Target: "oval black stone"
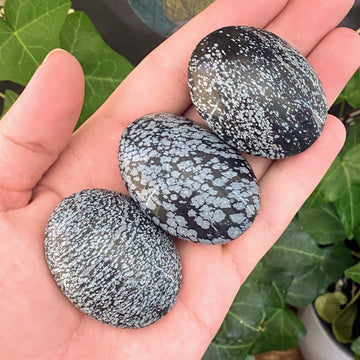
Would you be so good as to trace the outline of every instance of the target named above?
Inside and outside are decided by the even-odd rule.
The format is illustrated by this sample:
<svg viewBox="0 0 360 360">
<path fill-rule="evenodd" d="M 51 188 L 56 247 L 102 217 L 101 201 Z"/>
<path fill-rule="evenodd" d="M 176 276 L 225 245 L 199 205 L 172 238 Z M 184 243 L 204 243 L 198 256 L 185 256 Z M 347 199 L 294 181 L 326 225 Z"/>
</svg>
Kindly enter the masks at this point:
<svg viewBox="0 0 360 360">
<path fill-rule="evenodd" d="M 195 242 L 210 244 L 223 244 L 238 237 L 252 224 L 259 207 L 259 188 L 255 177 L 249 165 L 243 157 L 232 148 L 221 140 L 207 128 L 183 117 L 166 114 L 151 114 L 136 120 L 125 129 L 120 142 L 118 158 L 121 174 L 130 194 L 147 216 L 164 230 L 174 236 Z"/>
<path fill-rule="evenodd" d="M 170 237 L 149 220 L 129 197 L 110 190 L 93 189 L 78 192 L 61 201 L 52 214 L 47 224 L 45 236 L 45 250 L 47 262 L 56 282 L 70 301 L 86 314 L 109 325 L 127 328 L 137 328 L 149 325 L 164 316 L 174 304 L 180 288 L 182 277 L 180 259 L 176 248 Z"/>
<path fill-rule="evenodd" d="M 327 114 L 326 98 L 320 80 L 307 60 L 296 49 L 276 35 L 261 29 L 244 26 L 231 26 L 216 30 L 201 40 L 191 55 L 188 68 L 188 80 L 192 101 L 201 116 L 218 136 L 236 149 L 254 155 L 272 159 L 288 157 L 304 151 L 318 138 L 324 125 Z"/>
</svg>

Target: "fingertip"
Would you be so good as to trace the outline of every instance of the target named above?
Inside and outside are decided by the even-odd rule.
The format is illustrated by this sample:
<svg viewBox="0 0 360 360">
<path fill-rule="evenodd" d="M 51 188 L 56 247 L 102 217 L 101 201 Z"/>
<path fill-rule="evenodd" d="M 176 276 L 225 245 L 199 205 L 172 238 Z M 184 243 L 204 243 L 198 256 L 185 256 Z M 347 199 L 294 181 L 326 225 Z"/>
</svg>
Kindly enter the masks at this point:
<svg viewBox="0 0 360 360">
<path fill-rule="evenodd" d="M 77 111 L 76 120 L 80 114 L 82 106 L 85 88 L 84 73 L 79 61 L 70 53 L 60 48 L 58 48 L 49 52 L 41 65 L 33 77 L 34 78 L 39 75 L 47 76 L 52 83 L 45 84 L 45 86 L 49 86 L 53 91 L 60 90 L 61 85 L 61 100 L 65 102 L 73 103 L 72 107 L 76 113 Z M 37 74 L 38 71 L 41 74 Z"/>
<path fill-rule="evenodd" d="M 22 93 L 19 98 L 6 114 L 3 119 L 1 126 L 3 131 L 10 137 L 15 138 L 20 142 L 42 143 L 45 148 L 51 149 L 51 152 L 57 153 L 63 148 L 68 137 L 72 133 L 80 114 L 83 102 L 85 85 L 84 80 L 84 75 L 81 66 L 75 57 L 66 51 L 61 49 L 55 49 L 50 52 L 36 71 Z M 50 136 L 47 140 L 44 134 L 48 132 L 57 133 L 62 141 L 54 141 Z"/>
<path fill-rule="evenodd" d="M 324 130 L 325 130 L 326 134 L 329 138 L 328 142 L 334 144 L 335 146 L 334 151 L 335 149 L 335 153 L 334 155 L 336 156 L 343 146 L 345 142 L 347 134 L 346 129 L 343 122 L 338 118 L 335 116 L 329 114 L 327 118 Z"/>
<path fill-rule="evenodd" d="M 82 69 L 80 64 L 74 55 L 73 55 L 67 51 L 61 48 L 56 48 L 52 50 L 51 50 L 44 59 L 42 63 L 42 65 L 48 63 L 51 58 L 51 61 L 55 61 L 68 62 L 69 65 L 73 64 L 72 65 L 82 72 Z"/>
<path fill-rule="evenodd" d="M 330 107 L 346 84 L 354 73 L 360 67 L 360 36 L 354 31 L 348 28 L 341 27 L 332 30 L 322 39 L 308 56 L 309 61 L 317 73 L 323 85 L 326 95 L 328 106 Z"/>
<path fill-rule="evenodd" d="M 357 58 L 359 66 L 360 64 L 360 34 L 356 31 L 350 28 L 346 27 L 337 27 L 332 31 L 331 36 L 338 37 L 344 39 L 346 39 L 347 45 L 355 52 L 351 53 Z"/>
</svg>

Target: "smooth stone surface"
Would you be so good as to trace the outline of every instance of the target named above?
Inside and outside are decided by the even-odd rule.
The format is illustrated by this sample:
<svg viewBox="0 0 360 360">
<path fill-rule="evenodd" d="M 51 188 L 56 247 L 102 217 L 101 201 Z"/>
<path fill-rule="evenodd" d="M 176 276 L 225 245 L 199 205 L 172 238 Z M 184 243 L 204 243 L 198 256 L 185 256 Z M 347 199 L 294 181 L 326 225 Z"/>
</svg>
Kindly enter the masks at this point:
<svg viewBox="0 0 360 360">
<path fill-rule="evenodd" d="M 63 200 L 54 211 L 47 224 L 45 238 L 45 253 L 50 270 L 60 288 L 70 301 L 86 314 L 109 325 L 127 328 L 137 328 L 149 325 L 164 316 L 174 304 L 178 294 L 182 278 L 181 265 L 176 247 L 170 237 L 146 218 L 131 198 L 113 191 L 96 189 L 76 193 Z"/>
<path fill-rule="evenodd" d="M 326 98 L 321 84 L 314 70 L 305 58 L 292 46 L 274 34 L 257 28 L 242 26 L 230 26 L 215 31 L 207 36 L 197 45 L 190 58 L 188 69 L 188 81 L 192 100 L 198 112 L 214 132 L 227 143 L 239 150 L 254 155 L 272 159 L 288 157 L 304 151 L 318 138 L 324 125 L 327 114 Z"/>
<path fill-rule="evenodd" d="M 118 157 L 120 170 L 130 194 L 148 217 L 170 234 L 190 241 L 208 244 L 222 244 L 237 238 L 252 224 L 259 207 L 259 188 L 255 177 L 249 165 L 241 155 L 222 141 L 207 128 L 182 117 L 166 114 L 151 114 L 138 119 L 126 128 L 121 138 Z"/>
</svg>

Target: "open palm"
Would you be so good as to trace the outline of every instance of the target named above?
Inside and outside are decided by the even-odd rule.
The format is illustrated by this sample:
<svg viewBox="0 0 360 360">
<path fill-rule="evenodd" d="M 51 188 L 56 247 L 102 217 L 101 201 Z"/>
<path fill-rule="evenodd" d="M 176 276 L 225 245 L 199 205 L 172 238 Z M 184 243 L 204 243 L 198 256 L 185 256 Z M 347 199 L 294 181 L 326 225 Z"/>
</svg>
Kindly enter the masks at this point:
<svg viewBox="0 0 360 360">
<path fill-rule="evenodd" d="M 288 159 L 273 162 L 247 156 L 259 180 L 262 199 L 261 209 L 253 225 L 242 237 L 224 246 L 205 246 L 177 240 L 183 267 L 183 283 L 178 300 L 169 314 L 155 324 L 142 329 L 128 330 L 110 327 L 84 315 L 69 302 L 56 285 L 47 267 L 44 252 L 44 229 L 49 215 L 61 199 L 76 191 L 86 188 L 104 188 L 126 192 L 118 170 L 116 157 L 118 142 L 124 128 L 139 116 L 154 112 L 169 112 L 185 115 L 197 121 L 198 116 L 191 105 L 187 84 L 187 62 L 192 50 L 201 38 L 216 28 L 237 24 L 264 27 L 286 39 L 306 55 L 320 77 L 326 92 L 328 104 L 331 104 L 360 63 L 360 40 L 356 33 L 346 29 L 334 29 L 352 6 L 353 0 L 275 0 L 271 1 L 217 0 L 212 5 L 166 41 L 146 58 L 128 77 L 107 101 L 75 134 L 71 135 L 81 108 L 84 86 L 82 71 L 76 60 L 64 51 L 54 51 L 39 68 L 28 86 L 0 124 L 0 359 L 78 359 L 200 359 L 216 332 L 240 286 L 256 264 L 281 234 L 298 209 L 320 180 L 341 147 L 345 134 L 341 122 L 330 115 L 322 134 L 312 147 L 303 153 Z"/>
</svg>

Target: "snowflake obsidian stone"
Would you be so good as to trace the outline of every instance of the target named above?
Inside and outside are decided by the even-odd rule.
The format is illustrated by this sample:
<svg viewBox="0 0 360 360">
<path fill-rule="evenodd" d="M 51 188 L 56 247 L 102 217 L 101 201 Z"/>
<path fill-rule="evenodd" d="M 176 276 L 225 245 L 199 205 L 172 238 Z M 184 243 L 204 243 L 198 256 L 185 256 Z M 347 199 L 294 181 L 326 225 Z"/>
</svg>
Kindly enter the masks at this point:
<svg viewBox="0 0 360 360">
<path fill-rule="evenodd" d="M 107 324 L 127 328 L 136 328 L 149 325 L 166 314 L 175 303 L 182 279 L 181 266 L 177 250 L 170 237 L 150 221 L 135 204 L 131 198 L 112 191 L 95 189 L 78 192 L 63 200 L 54 211 L 47 224 L 45 238 L 45 249 L 48 265 L 57 283 L 66 296 L 81 310 L 88 315 Z"/>
<path fill-rule="evenodd" d="M 292 46 L 274 34 L 261 29 L 243 26 L 231 26 L 214 31 L 203 39 L 194 50 L 190 59 L 188 69 L 188 81 L 192 100 L 197 110 L 213 131 L 226 142 L 237 149 L 250 154 L 273 159 L 291 156 L 307 149 L 319 136 L 324 125 L 327 112 L 326 100 L 322 86 L 314 70 L 305 58 Z"/>
<path fill-rule="evenodd" d="M 221 140 L 206 127 L 195 123 L 185 118 L 168 114 L 151 114 L 138 119 L 125 129 L 120 142 L 118 157 L 121 174 L 130 194 L 147 216 L 168 233 L 183 239 L 206 244 L 222 244 L 239 237 L 253 222 L 259 207 L 259 188 L 255 177 L 250 167 L 243 157 L 232 148 Z"/>
</svg>

